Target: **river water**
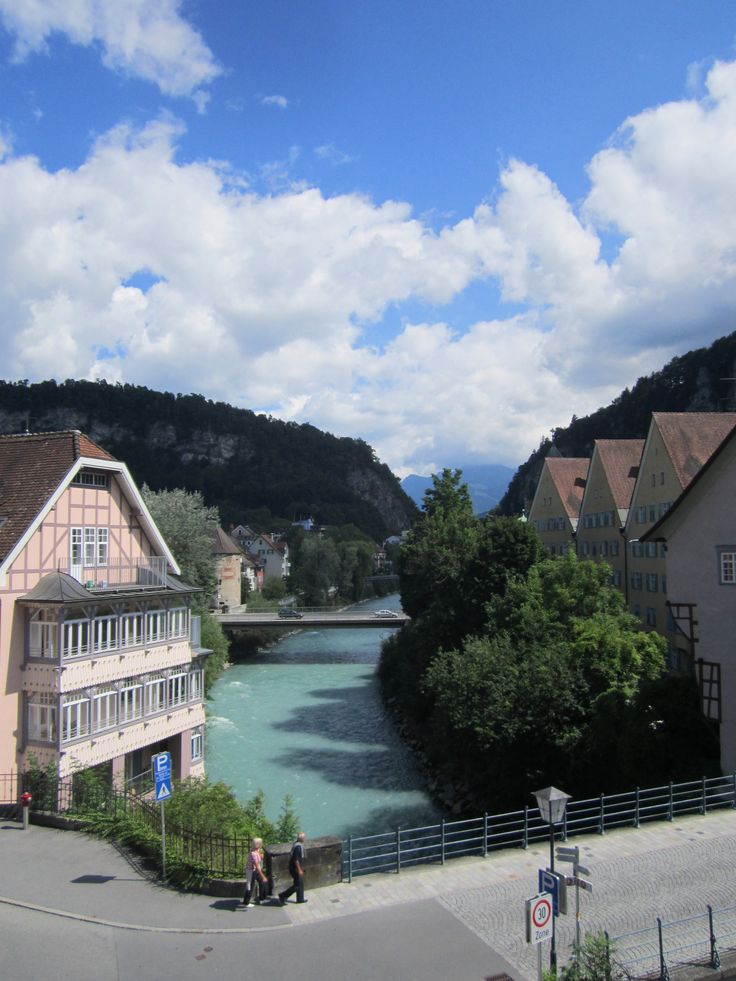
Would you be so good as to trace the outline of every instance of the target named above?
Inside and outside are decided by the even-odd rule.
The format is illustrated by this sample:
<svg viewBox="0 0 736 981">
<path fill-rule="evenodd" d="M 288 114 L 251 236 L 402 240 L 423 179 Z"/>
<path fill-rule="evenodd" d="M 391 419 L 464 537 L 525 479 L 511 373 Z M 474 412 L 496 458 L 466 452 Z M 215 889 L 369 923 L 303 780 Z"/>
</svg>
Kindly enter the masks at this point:
<svg viewBox="0 0 736 981">
<path fill-rule="evenodd" d="M 424 788 L 411 755 L 398 736 L 381 703 L 376 672 L 381 642 L 391 631 L 376 628 L 334 629 L 298 630 L 246 662 L 231 666 L 215 684 L 207 705 L 206 766 L 209 779 L 225 781 L 243 803 L 262 788 L 266 796 L 266 814 L 276 819 L 285 793 L 292 794 L 300 825 L 311 837 L 322 835 L 374 834 L 436 822 L 441 818 Z M 397 594 L 361 604 L 361 609 L 398 608 Z"/>
</svg>

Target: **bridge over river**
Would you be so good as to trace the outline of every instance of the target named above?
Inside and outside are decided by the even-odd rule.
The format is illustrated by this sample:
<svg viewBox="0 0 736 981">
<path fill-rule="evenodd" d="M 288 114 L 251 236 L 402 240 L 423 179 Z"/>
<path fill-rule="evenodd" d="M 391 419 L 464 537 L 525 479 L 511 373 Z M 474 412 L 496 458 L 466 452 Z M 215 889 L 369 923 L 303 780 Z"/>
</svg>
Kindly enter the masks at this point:
<svg viewBox="0 0 736 981">
<path fill-rule="evenodd" d="M 326 609 L 308 609 L 300 611 L 300 616 L 281 616 L 275 611 L 261 611 L 257 612 L 237 611 L 214 614 L 224 630 L 272 627 L 289 627 L 293 629 L 358 628 L 378 628 L 383 629 L 398 628 L 409 622 L 410 618 L 405 613 L 397 613 L 391 616 L 381 615 L 373 610 L 362 611 L 353 607 L 342 610 Z"/>
</svg>

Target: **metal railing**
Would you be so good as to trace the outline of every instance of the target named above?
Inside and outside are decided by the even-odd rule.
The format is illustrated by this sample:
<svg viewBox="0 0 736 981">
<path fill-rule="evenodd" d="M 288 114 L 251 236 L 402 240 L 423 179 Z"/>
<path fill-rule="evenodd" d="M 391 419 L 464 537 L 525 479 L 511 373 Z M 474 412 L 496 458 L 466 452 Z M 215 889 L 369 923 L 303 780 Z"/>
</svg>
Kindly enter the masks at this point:
<svg viewBox="0 0 736 981">
<path fill-rule="evenodd" d="M 538 808 L 527 807 L 523 810 L 456 821 L 445 821 L 425 827 L 402 829 L 371 836 L 349 836 L 343 847 L 343 878 L 351 882 L 354 876 L 379 872 L 399 872 L 403 868 L 424 863 L 442 863 L 451 858 L 470 854 L 485 855 L 491 850 L 513 847 L 527 848 L 531 842 L 548 840 L 550 827 L 542 818 Z M 569 802 L 562 828 L 562 839 L 578 834 L 603 833 L 616 827 L 639 827 L 643 822 L 672 819 L 689 814 L 702 814 L 718 808 L 736 808 L 736 773 L 727 776 L 703 777 L 697 780 L 609 795 Z"/>
<path fill-rule="evenodd" d="M 606 937 L 614 951 L 616 966 L 630 978 L 658 978 L 662 981 L 669 979 L 671 970 L 677 967 L 703 965 L 716 969 L 720 967 L 720 953 L 736 949 L 736 906 L 715 908 L 708 904 L 706 912 L 680 919 L 666 922 L 658 917 L 653 927 L 612 936 L 606 933 Z"/>
</svg>

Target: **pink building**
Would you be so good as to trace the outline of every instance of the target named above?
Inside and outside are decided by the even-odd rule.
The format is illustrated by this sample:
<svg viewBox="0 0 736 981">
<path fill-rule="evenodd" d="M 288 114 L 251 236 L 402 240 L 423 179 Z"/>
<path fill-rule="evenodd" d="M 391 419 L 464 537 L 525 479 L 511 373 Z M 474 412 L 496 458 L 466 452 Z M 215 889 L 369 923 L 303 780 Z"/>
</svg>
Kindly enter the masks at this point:
<svg viewBox="0 0 736 981">
<path fill-rule="evenodd" d="M 171 577 L 180 572 L 126 467 L 78 431 L 50 433 L 0 436 L 0 773 L 23 769 L 32 755 L 43 765 L 54 761 L 62 778 L 84 767 L 103 766 L 118 785 L 132 784 L 149 770 L 152 753 L 170 751 L 174 778 L 203 775 L 203 671 L 206 652 L 198 645 L 199 619 L 189 612 L 195 589 Z"/>
</svg>

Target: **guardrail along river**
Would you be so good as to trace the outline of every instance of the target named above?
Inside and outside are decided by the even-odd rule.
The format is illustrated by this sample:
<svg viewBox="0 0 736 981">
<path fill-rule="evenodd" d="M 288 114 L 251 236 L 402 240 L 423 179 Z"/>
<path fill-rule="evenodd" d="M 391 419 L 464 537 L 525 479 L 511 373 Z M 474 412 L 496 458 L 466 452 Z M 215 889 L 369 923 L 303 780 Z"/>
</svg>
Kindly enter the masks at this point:
<svg viewBox="0 0 736 981">
<path fill-rule="evenodd" d="M 441 819 L 426 791 L 411 755 L 398 736 L 381 702 L 376 673 L 381 643 L 391 629 L 298 629 L 294 620 L 295 632 L 255 657 L 230 667 L 214 686 L 207 707 L 206 768 L 209 779 L 225 781 L 243 803 L 262 788 L 266 796 L 266 813 L 271 820 L 278 817 L 284 795 L 291 792 L 301 827 L 311 836 L 377 833 L 399 827 L 415 827 Z M 396 594 L 359 605 L 361 609 L 399 608 Z"/>
</svg>

